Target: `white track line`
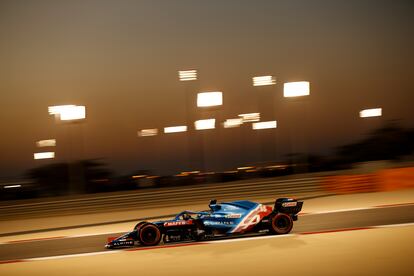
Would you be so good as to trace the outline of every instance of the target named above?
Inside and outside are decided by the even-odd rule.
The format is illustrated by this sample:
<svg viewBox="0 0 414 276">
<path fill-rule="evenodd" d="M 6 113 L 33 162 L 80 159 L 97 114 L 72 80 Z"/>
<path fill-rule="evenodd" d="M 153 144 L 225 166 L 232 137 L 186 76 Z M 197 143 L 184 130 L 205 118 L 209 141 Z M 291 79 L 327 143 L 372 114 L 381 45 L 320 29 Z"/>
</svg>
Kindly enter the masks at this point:
<svg viewBox="0 0 414 276">
<path fill-rule="evenodd" d="M 325 214 L 333 213 L 346 212 L 358 211 L 365 210 L 377 209 L 388 208 L 392 208 L 408 206 L 413 205 L 414 203 L 404 203 L 402 204 L 398 204 L 382 205 L 365 207 L 349 208 L 338 209 L 332 210 L 321 211 L 309 212 L 305 212 L 302 214 L 300 213 L 298 214 L 303 216 L 306 215 Z"/>
<path fill-rule="evenodd" d="M 414 226 L 414 222 L 410 222 L 412 223 L 406 223 L 394 224 L 382 225 L 372 226 L 372 228 L 386 228 L 401 227 Z"/>
<path fill-rule="evenodd" d="M 308 215 L 325 214 L 335 213 L 344 212 L 359 211 L 363 210 L 367 210 L 381 208 L 383 207 L 360 207 L 358 208 L 348 208 L 332 210 L 320 211 L 311 212 L 303 214 L 302 215 Z M 300 213 L 298 214 L 301 215 Z M 390 207 L 392 207 L 391 205 Z"/>
<path fill-rule="evenodd" d="M 219 240 L 215 240 L 206 242 L 207 244 L 222 243 L 228 243 L 244 241 L 255 240 L 268 239 L 281 238 L 290 237 L 298 235 L 299 234 L 287 234 L 285 235 L 269 235 L 265 236 L 249 237 L 244 237 L 229 239 Z"/>
<path fill-rule="evenodd" d="M 53 256 L 43 257 L 38 257 L 34 258 L 22 259 L 22 261 L 35 261 L 50 260 L 68 258 L 79 257 L 90 256 L 108 254 L 113 254 L 119 252 L 123 250 L 116 250 L 112 251 L 103 251 L 97 252 L 83 253 L 64 255 Z"/>
</svg>

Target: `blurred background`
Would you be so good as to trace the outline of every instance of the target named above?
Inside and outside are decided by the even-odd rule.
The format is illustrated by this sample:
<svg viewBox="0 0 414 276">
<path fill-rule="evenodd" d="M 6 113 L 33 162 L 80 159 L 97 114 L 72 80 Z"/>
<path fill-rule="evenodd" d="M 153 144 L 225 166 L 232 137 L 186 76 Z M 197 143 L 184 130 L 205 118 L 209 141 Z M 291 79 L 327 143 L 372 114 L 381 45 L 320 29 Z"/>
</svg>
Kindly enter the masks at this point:
<svg viewBox="0 0 414 276">
<path fill-rule="evenodd" d="M 217 182 L 225 182 L 253 178 L 350 169 L 360 173 L 379 168 L 411 166 L 414 159 L 413 64 L 414 60 L 413 1 L 214 1 L 29 1 L 13 1 L 1 0 L 0 8 L 0 195 L 2 200 L 114 191 Z"/>
<path fill-rule="evenodd" d="M 161 275 L 226 274 L 265 275 L 283 274 L 296 275 L 414 275 L 412 263 L 414 236 L 414 53 L 414 1 L 410 0 L 121 0 L 36 0 L 0 0 L 0 275 L 115 275 Z M 151 221 L 171 218 L 183 210 L 206 210 L 209 200 L 227 201 L 248 200 L 271 206 L 281 197 L 290 197 L 305 202 L 290 235 L 266 235 L 180 243 L 111 251 L 103 247 L 109 239 L 131 231 L 138 221 Z"/>
</svg>

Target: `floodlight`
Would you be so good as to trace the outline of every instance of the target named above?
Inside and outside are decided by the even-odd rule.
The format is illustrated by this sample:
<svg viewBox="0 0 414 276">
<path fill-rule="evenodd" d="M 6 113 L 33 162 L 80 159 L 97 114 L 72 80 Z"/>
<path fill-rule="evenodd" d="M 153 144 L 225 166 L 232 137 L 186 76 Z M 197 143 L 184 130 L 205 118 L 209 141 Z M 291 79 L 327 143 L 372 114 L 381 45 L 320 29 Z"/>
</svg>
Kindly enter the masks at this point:
<svg viewBox="0 0 414 276">
<path fill-rule="evenodd" d="M 242 118 L 242 122 L 244 123 L 249 122 L 256 122 L 260 120 L 260 113 L 248 113 L 244 114 L 239 114 L 238 116 Z"/>
<path fill-rule="evenodd" d="M 205 107 L 218 106 L 223 104 L 223 97 L 222 92 L 202 92 L 197 94 L 197 106 L 200 107 Z"/>
<path fill-rule="evenodd" d="M 63 110 L 68 109 L 75 107 L 75 105 L 59 105 L 57 106 L 50 106 L 48 107 L 48 111 L 50 115 L 60 115 L 60 114 Z"/>
<path fill-rule="evenodd" d="M 55 153 L 53 152 L 41 152 L 39 153 L 34 153 L 34 158 L 35 160 L 40 159 L 50 159 L 55 157 Z"/>
<path fill-rule="evenodd" d="M 203 119 L 205 120 L 201 120 L 195 121 L 195 129 L 198 130 L 214 129 L 215 127 L 215 119 Z"/>
<path fill-rule="evenodd" d="M 276 84 L 276 79 L 272 76 L 257 76 L 252 78 L 253 82 L 253 86 L 263 86 L 272 85 Z"/>
<path fill-rule="evenodd" d="M 52 147 L 56 146 L 56 140 L 54 139 L 50 139 L 46 140 L 41 140 L 36 142 L 37 147 Z"/>
<path fill-rule="evenodd" d="M 377 117 L 382 116 L 382 108 L 372 108 L 374 109 L 369 109 L 361 110 L 360 113 L 359 112 L 361 118 L 372 117 Z"/>
<path fill-rule="evenodd" d="M 277 126 L 277 122 L 275 121 L 264 121 L 266 122 L 261 122 L 253 123 L 252 125 L 252 129 L 257 130 L 263 129 L 267 129 L 276 128 Z"/>
<path fill-rule="evenodd" d="M 74 120 L 85 119 L 86 117 L 86 110 L 85 106 L 73 106 L 75 107 L 67 108 L 63 109 L 60 114 L 60 119 L 63 121 Z"/>
<path fill-rule="evenodd" d="M 67 105 L 61 105 L 57 106 L 52 106 L 48 107 L 48 110 L 49 114 L 53 115 L 60 116 L 60 120 L 74 120 L 85 119 L 86 117 L 86 110 L 85 106 Z"/>
<path fill-rule="evenodd" d="M 197 70 L 185 70 L 183 71 L 179 71 L 179 80 L 182 81 L 188 81 L 197 80 Z"/>
<path fill-rule="evenodd" d="M 306 81 L 301 81 L 299 82 L 292 82 L 284 83 L 284 97 L 291 97 L 306 96 L 310 94 L 310 83 Z"/>
<path fill-rule="evenodd" d="M 242 123 L 243 125 L 243 119 L 241 118 L 237 118 L 235 119 L 228 119 L 223 123 L 223 127 L 226 128 L 232 128 L 239 127 Z"/>
<path fill-rule="evenodd" d="M 158 129 L 143 129 L 139 131 L 138 132 L 138 136 L 143 137 L 152 136 L 156 136 L 158 133 Z"/>
<path fill-rule="evenodd" d="M 170 127 L 165 127 L 164 129 L 164 133 L 169 133 L 186 132 L 187 130 L 187 126 L 174 126 Z"/>
<path fill-rule="evenodd" d="M 15 184 L 17 185 L 7 185 L 2 188 L 7 189 L 16 188 L 20 188 L 23 186 L 19 184 Z"/>
</svg>

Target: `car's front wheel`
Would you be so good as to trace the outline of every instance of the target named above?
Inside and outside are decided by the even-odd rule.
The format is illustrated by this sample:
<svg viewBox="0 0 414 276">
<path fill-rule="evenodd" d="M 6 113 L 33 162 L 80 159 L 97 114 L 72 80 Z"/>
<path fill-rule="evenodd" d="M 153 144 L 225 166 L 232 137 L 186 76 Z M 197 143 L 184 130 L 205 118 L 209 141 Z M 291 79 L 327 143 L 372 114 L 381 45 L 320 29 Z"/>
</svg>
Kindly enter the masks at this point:
<svg viewBox="0 0 414 276">
<path fill-rule="evenodd" d="M 286 214 L 280 213 L 272 217 L 270 228 L 271 233 L 276 234 L 287 234 L 292 230 L 293 226 L 293 222 L 292 217 Z"/>
<path fill-rule="evenodd" d="M 139 242 L 143 245 L 146 246 L 152 246 L 157 245 L 160 241 L 162 236 L 159 228 L 155 225 L 151 223 L 147 223 L 147 224 L 142 225 L 139 230 L 138 237 Z"/>
<path fill-rule="evenodd" d="M 141 228 L 144 224 L 148 223 L 144 221 L 141 222 L 137 223 L 134 228 L 134 230 L 139 230 L 139 228 Z"/>
</svg>

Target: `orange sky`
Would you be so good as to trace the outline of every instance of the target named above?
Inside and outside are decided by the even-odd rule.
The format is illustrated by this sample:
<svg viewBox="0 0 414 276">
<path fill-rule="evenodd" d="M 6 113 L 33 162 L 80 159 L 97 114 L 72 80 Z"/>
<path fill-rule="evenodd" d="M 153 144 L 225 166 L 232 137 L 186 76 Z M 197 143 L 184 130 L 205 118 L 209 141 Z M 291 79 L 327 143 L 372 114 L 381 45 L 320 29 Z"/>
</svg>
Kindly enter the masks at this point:
<svg viewBox="0 0 414 276">
<path fill-rule="evenodd" d="M 84 158 L 102 158 L 116 170 L 122 172 L 159 165 L 165 172 L 185 169 L 187 142 L 185 135 L 159 137 L 157 143 L 140 140 L 135 136 L 138 129 L 169 126 L 186 123 L 185 88 L 177 79 L 177 70 L 195 68 L 199 70 L 199 82 L 186 89 L 190 93 L 213 90 L 224 91 L 224 104 L 220 114 L 203 114 L 232 118 L 240 113 L 253 112 L 263 108 L 279 122 L 276 136 L 260 137 L 250 131 L 225 130 L 207 133 L 207 149 L 212 167 L 229 167 L 257 159 L 258 143 L 276 141 L 276 152 L 279 159 L 289 152 L 293 134 L 300 137 L 296 143 L 315 153 L 327 153 L 335 147 L 362 137 L 366 132 L 388 120 L 399 119 L 403 125 L 413 127 L 414 114 L 412 110 L 413 94 L 414 5 L 412 1 L 235 1 L 230 0 L 190 1 L 6 1 L 0 0 L 0 177 L 15 176 L 38 164 L 32 158 L 37 140 L 57 137 L 61 162 L 73 158 L 81 151 Z M 47 112 L 47 106 L 68 103 L 86 105 L 88 119 L 81 127 L 58 126 Z M 303 104 L 289 101 L 282 96 L 283 81 L 307 80 L 311 82 L 311 94 Z M 384 117 L 376 120 L 360 120 L 357 113 L 360 109 L 379 106 L 384 108 Z M 251 82 L 253 75 L 276 75 L 277 85 L 260 89 L 253 88 Z M 151 149 L 157 149 L 157 159 L 153 161 Z M 244 146 L 249 148 L 244 156 L 239 148 Z M 195 119 L 204 115 L 193 109 Z M 69 153 L 72 142 L 76 153 Z M 242 143 L 241 135 L 248 138 Z M 82 140 L 83 150 L 78 147 Z"/>
</svg>

